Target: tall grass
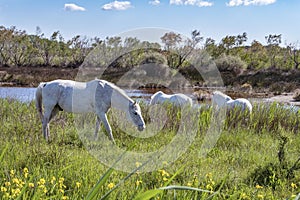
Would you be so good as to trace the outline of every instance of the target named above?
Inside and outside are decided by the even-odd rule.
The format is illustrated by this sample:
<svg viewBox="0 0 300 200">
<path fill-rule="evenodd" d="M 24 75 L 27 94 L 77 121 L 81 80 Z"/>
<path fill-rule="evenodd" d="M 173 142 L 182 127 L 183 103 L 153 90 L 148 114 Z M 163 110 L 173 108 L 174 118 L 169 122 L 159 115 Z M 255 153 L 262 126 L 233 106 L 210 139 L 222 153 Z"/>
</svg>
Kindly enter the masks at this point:
<svg viewBox="0 0 300 200">
<path fill-rule="evenodd" d="M 299 129 L 300 113 L 293 112 L 283 107 L 273 104 L 267 106 L 258 104 L 254 106 L 253 113 L 246 117 L 237 111 L 228 114 L 219 138 L 215 146 L 208 153 L 206 157 L 200 157 L 201 147 L 213 116 L 211 108 L 202 107 L 198 108 L 192 108 L 191 112 L 197 116 L 197 133 L 187 151 L 171 163 L 161 163 L 161 167 L 150 172 L 144 172 L 138 163 L 133 163 L 137 170 L 130 173 L 114 170 L 102 163 L 89 152 L 86 145 L 78 133 L 78 128 L 94 127 L 95 117 L 91 115 L 87 116 L 77 116 L 61 112 L 50 124 L 51 142 L 47 143 L 42 136 L 40 120 L 36 113 L 34 103 L 22 103 L 14 100 L 0 99 L 0 199 L 98 199 L 106 195 L 110 199 L 247 199 L 289 199 L 299 194 L 300 180 L 299 165 L 297 161 L 300 155 L 300 147 Z M 165 115 L 156 114 L 144 103 L 141 104 L 148 131 L 143 134 L 150 134 L 155 131 L 155 136 L 141 138 L 134 135 L 140 134 L 129 122 L 117 120 L 123 114 L 113 110 L 109 114 L 109 119 L 117 145 L 121 148 L 139 152 L 150 152 L 170 143 L 176 135 L 184 113 L 179 109 L 175 109 L 169 105 L 164 106 Z M 157 120 L 156 126 L 151 126 L 151 120 Z"/>
</svg>

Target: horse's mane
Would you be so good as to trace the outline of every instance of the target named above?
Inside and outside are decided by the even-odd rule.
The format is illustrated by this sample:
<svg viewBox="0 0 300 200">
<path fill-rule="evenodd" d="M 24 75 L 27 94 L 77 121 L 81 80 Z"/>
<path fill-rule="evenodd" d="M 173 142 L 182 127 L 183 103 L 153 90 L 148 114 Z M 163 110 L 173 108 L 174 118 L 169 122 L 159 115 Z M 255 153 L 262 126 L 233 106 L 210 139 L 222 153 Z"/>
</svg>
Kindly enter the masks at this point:
<svg viewBox="0 0 300 200">
<path fill-rule="evenodd" d="M 125 91 L 120 88 L 113 83 L 103 80 L 101 80 L 97 79 L 97 80 L 106 84 L 111 87 L 114 91 L 116 91 L 122 96 L 130 101 L 134 101 L 125 93 Z"/>
</svg>

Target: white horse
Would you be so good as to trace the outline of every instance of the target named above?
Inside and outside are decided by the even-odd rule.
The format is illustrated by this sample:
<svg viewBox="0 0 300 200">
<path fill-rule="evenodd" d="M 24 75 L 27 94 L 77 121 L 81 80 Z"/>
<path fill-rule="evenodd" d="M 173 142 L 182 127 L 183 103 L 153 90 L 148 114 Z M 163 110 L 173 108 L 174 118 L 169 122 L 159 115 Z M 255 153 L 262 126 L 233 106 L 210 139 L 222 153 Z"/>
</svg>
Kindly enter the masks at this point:
<svg viewBox="0 0 300 200">
<path fill-rule="evenodd" d="M 159 104 L 161 104 L 167 101 L 168 102 L 169 102 L 176 106 L 183 106 L 187 105 L 192 106 L 192 99 L 186 95 L 180 93 L 176 94 L 169 95 L 162 92 L 162 91 L 158 91 L 160 92 L 157 92 L 151 96 L 150 105 Z"/>
<path fill-rule="evenodd" d="M 247 99 L 243 98 L 239 98 L 234 100 L 229 96 L 219 91 L 214 91 L 212 97 L 212 101 L 213 105 L 216 104 L 218 108 L 221 108 L 232 109 L 236 107 L 240 107 L 242 111 L 248 110 L 251 114 L 252 110 L 252 104 Z"/>
<path fill-rule="evenodd" d="M 40 83 L 36 91 L 36 106 L 41 119 L 42 119 L 42 129 L 45 139 L 48 140 L 50 135 L 49 126 L 50 121 L 58 112 L 63 110 L 67 112 L 80 113 L 95 113 L 97 117 L 95 135 L 96 137 L 99 130 L 100 122 L 102 121 L 112 141 L 115 142 L 112 134 L 112 130 L 108 121 L 106 114 L 111 106 L 126 112 L 128 118 L 137 126 L 139 131 L 145 130 L 145 123 L 141 114 L 141 110 L 139 105 L 125 94 L 125 92 L 113 84 L 103 80 L 96 80 L 98 79 L 87 82 L 79 82 L 68 80 L 55 80 L 50 82 Z M 45 111 L 43 115 L 42 104 Z"/>
</svg>

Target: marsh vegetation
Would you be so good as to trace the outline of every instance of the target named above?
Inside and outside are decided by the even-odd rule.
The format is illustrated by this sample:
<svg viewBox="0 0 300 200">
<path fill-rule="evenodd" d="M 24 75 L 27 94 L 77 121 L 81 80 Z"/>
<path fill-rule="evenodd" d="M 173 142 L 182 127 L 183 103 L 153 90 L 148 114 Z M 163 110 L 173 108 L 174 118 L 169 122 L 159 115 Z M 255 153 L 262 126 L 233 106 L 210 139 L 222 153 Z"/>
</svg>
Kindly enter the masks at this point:
<svg viewBox="0 0 300 200">
<path fill-rule="evenodd" d="M 299 133 L 300 113 L 292 111 L 276 104 L 255 104 L 251 116 L 246 120 L 237 112 L 231 112 L 222 125 L 221 133 L 215 146 L 203 158 L 199 154 L 204 138 L 210 125 L 213 115 L 210 107 L 200 107 L 190 111 L 196 113 L 198 126 L 195 137 L 185 153 L 181 155 L 173 163 L 163 163 L 160 168 L 151 172 L 143 172 L 141 168 L 131 173 L 114 170 L 99 161 L 88 150 L 78 134 L 77 116 L 61 112 L 51 123 L 52 140 L 48 143 L 43 139 L 40 120 L 35 109 L 34 103 L 22 103 L 14 100 L 0 99 L 0 188 L 0 199 L 76 199 L 93 198 L 98 199 L 106 195 L 112 199 L 131 199 L 136 198 L 145 199 L 152 197 L 156 199 L 277 199 L 291 199 L 299 193 L 300 181 L 299 147 L 300 143 Z M 154 131 L 158 133 L 145 139 L 131 136 L 121 130 L 122 125 L 116 119 L 119 114 L 112 110 L 109 115 L 109 120 L 113 128 L 113 133 L 117 144 L 120 148 L 143 152 L 148 152 L 168 144 L 176 135 L 183 112 L 166 104 L 165 120 L 156 115 L 158 121 L 165 122 L 164 126 L 158 130 L 153 126 L 147 126 L 148 132 Z M 146 103 L 141 103 L 142 112 L 147 125 L 151 123 L 150 108 Z M 136 168 L 140 167 L 143 163 L 135 162 Z M 135 128 L 127 127 L 130 131 L 135 132 Z M 93 116 L 83 118 L 94 120 Z"/>
</svg>

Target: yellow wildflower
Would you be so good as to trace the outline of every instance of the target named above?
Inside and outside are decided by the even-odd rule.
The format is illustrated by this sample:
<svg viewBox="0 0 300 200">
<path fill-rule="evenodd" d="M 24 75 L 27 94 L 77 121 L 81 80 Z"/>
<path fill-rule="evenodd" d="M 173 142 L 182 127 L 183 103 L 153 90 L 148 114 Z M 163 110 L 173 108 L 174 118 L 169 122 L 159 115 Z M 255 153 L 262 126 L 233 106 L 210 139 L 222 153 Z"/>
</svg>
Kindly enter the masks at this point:
<svg viewBox="0 0 300 200">
<path fill-rule="evenodd" d="M 38 185 L 44 185 L 46 182 L 44 178 L 42 178 L 38 181 Z"/>
<path fill-rule="evenodd" d="M 262 189 L 263 187 L 264 186 L 260 186 L 258 183 L 255 187 L 257 188 L 255 189 Z"/>
<path fill-rule="evenodd" d="M 20 182 L 18 178 L 13 178 L 12 181 L 14 184 L 19 184 Z"/>
<path fill-rule="evenodd" d="M 24 173 L 29 173 L 28 167 L 27 169 L 26 166 L 23 170 Z"/>
<path fill-rule="evenodd" d="M 207 178 L 211 178 L 212 177 L 212 173 L 207 173 L 206 176 Z"/>
<path fill-rule="evenodd" d="M 10 170 L 10 175 L 13 177 L 15 174 L 15 170 Z"/>
<path fill-rule="evenodd" d="M 256 196 L 260 199 L 263 199 L 265 197 L 263 195 L 259 194 Z"/>
<path fill-rule="evenodd" d="M 243 199 L 249 199 L 249 198 L 246 193 L 241 193 L 240 198 Z"/>
<path fill-rule="evenodd" d="M 141 180 L 137 180 L 136 182 L 136 186 L 138 186 L 143 182 Z"/>
<path fill-rule="evenodd" d="M 296 187 L 298 186 L 294 183 L 291 183 L 291 187 L 294 189 L 298 188 Z"/>
<path fill-rule="evenodd" d="M 162 176 L 167 176 L 168 178 L 169 174 L 169 173 L 164 170 L 159 170 L 159 172 L 160 172 Z"/>
<path fill-rule="evenodd" d="M 64 178 L 60 177 L 62 178 L 59 178 L 59 182 L 61 185 L 64 181 Z"/>
<path fill-rule="evenodd" d="M 54 184 L 56 180 L 56 179 L 53 175 L 52 178 L 50 182 L 52 183 L 50 184 Z"/>
<path fill-rule="evenodd" d="M 143 164 L 139 162 L 136 162 L 135 164 L 137 168 L 141 166 Z"/>
<path fill-rule="evenodd" d="M 164 177 L 163 176 L 163 181 L 168 181 L 168 178 Z"/>
<path fill-rule="evenodd" d="M 207 186 L 206 184 L 206 189 L 207 189 L 212 191 L 213 189 L 212 185 L 208 184 Z"/>
<path fill-rule="evenodd" d="M 32 182 L 28 183 L 28 187 L 30 188 L 34 188 L 34 183 L 30 183 Z"/>
<path fill-rule="evenodd" d="M 47 187 L 44 185 L 39 185 L 38 188 L 41 188 L 39 189 L 43 190 Z"/>
<path fill-rule="evenodd" d="M 191 187 L 193 185 L 191 184 L 193 183 L 189 182 L 188 181 L 187 186 Z"/>
<path fill-rule="evenodd" d="M 80 182 L 76 182 L 76 187 L 79 188 L 80 188 L 81 184 Z"/>
<path fill-rule="evenodd" d="M 16 196 L 18 196 L 21 192 L 19 188 L 15 189 L 12 189 L 12 194 Z"/>
<path fill-rule="evenodd" d="M 59 191 L 60 193 L 64 194 L 64 190 L 63 189 L 59 189 Z"/>
<path fill-rule="evenodd" d="M 7 188 L 5 187 L 1 187 L 1 192 L 7 192 Z"/>
<path fill-rule="evenodd" d="M 66 200 L 70 198 L 66 196 L 64 196 L 63 195 L 62 200 Z"/>
<path fill-rule="evenodd" d="M 23 170 L 24 176 L 26 179 L 28 176 L 29 171 L 28 168 L 25 167 Z"/>
<path fill-rule="evenodd" d="M 9 182 L 5 182 L 5 186 L 8 187 L 12 184 Z"/>
<path fill-rule="evenodd" d="M 116 185 L 114 183 L 110 183 L 106 186 L 110 189 L 111 189 Z"/>
</svg>

